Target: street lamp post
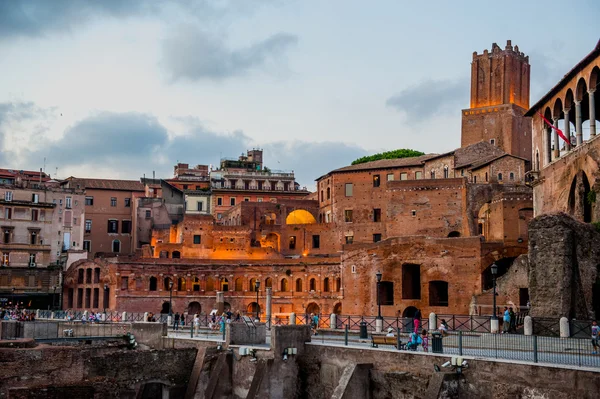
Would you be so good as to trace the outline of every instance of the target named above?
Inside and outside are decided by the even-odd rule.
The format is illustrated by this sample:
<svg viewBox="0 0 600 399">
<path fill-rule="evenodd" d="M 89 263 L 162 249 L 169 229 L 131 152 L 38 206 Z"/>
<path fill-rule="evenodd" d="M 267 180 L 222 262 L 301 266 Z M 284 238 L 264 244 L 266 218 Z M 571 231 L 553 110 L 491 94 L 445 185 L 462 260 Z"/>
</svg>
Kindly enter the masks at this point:
<svg viewBox="0 0 600 399">
<path fill-rule="evenodd" d="M 377 286 L 377 296 L 378 314 L 377 319 L 381 320 L 382 319 L 381 312 L 381 306 L 380 289 L 380 285 L 382 277 L 382 274 L 379 270 L 376 274 Z"/>
<path fill-rule="evenodd" d="M 109 300 L 108 295 L 108 291 L 109 287 L 108 284 L 104 284 L 104 295 L 103 305 L 104 303 L 103 312 L 104 316 L 106 313 L 106 307 Z"/>
<path fill-rule="evenodd" d="M 170 292 L 169 307 L 169 312 L 168 314 L 170 318 L 172 315 L 172 297 L 173 287 L 174 283 L 173 283 L 172 279 L 169 279 L 169 288 Z"/>
<path fill-rule="evenodd" d="M 12 291 L 11 298 L 11 303 L 13 307 L 15 307 L 14 298 L 15 288 L 13 287 L 11 291 Z"/>
<path fill-rule="evenodd" d="M 51 287 L 53 288 L 52 307 L 52 310 L 55 310 L 56 306 L 55 303 L 56 291 L 57 287 L 55 286 Z"/>
<path fill-rule="evenodd" d="M 491 272 L 493 280 L 493 313 L 492 318 L 493 320 L 497 320 L 496 301 L 496 278 L 498 271 L 498 267 L 494 262 L 491 266 Z"/>
<path fill-rule="evenodd" d="M 258 279 L 255 281 L 256 299 L 256 319 L 259 320 L 259 294 L 260 282 Z"/>
</svg>

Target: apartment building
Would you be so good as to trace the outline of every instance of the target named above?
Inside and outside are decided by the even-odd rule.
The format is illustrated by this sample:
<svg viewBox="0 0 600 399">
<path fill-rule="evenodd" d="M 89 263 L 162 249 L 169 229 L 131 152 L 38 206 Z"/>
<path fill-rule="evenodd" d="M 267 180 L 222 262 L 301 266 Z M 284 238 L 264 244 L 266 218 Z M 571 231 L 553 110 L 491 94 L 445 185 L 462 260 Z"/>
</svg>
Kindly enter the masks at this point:
<svg viewBox="0 0 600 399">
<path fill-rule="evenodd" d="M 16 172 L 14 178 L 6 177 L 5 184 L 0 185 L 0 249 L 1 253 L 0 280 L 0 306 L 10 306 L 16 304 L 25 307 L 45 308 L 59 305 L 61 292 L 60 276 L 68 253 L 81 250 L 83 245 L 84 207 L 84 190 L 64 188 L 44 175 L 31 179 Z"/>
<path fill-rule="evenodd" d="M 61 183 L 62 187 L 80 190 L 85 190 L 85 212 L 83 249 L 94 255 L 100 253 L 129 254 L 135 252 L 134 235 L 136 221 L 134 207 L 134 199 L 145 196 L 145 187 L 141 182 L 133 180 L 116 180 L 70 177 Z"/>
</svg>

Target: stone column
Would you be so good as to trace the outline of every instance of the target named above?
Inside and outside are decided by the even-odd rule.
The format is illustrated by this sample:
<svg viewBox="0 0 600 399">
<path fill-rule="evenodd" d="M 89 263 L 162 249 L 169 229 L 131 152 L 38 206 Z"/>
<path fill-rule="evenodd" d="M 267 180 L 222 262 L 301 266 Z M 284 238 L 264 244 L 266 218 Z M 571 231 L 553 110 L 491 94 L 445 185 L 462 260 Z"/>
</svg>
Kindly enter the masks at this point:
<svg viewBox="0 0 600 399">
<path fill-rule="evenodd" d="M 292 312 L 291 314 L 290 312 L 289 319 L 289 325 L 296 325 L 296 314 Z"/>
<path fill-rule="evenodd" d="M 148 314 L 149 314 L 148 312 L 144 312 L 144 318 L 143 322 L 148 322 Z"/>
<path fill-rule="evenodd" d="M 524 321 L 524 334 L 525 336 L 529 336 L 533 335 L 533 321 L 531 317 L 532 316 L 525 316 Z"/>
<path fill-rule="evenodd" d="M 336 314 L 331 313 L 333 314 L 330 315 L 330 327 L 331 329 L 335 329 L 337 326 L 337 318 Z"/>
<path fill-rule="evenodd" d="M 556 129 L 553 129 L 553 139 L 554 143 L 553 160 L 559 159 L 560 155 L 560 146 L 558 134 Z M 553 119 L 555 128 L 558 128 L 558 118 L 554 118 L 556 119 Z"/>
<path fill-rule="evenodd" d="M 567 137 L 569 141 L 567 144 L 567 151 L 571 151 L 571 139 L 570 126 L 569 113 L 570 109 L 564 109 L 564 133 L 566 137 Z"/>
<path fill-rule="evenodd" d="M 217 291 L 216 294 L 216 304 L 215 309 L 216 307 L 219 316 L 223 314 L 224 312 L 224 295 L 223 291 Z"/>
<path fill-rule="evenodd" d="M 437 329 L 437 315 L 433 312 L 431 312 L 429 316 L 429 330 L 432 331 Z"/>
<path fill-rule="evenodd" d="M 493 333 L 498 333 L 499 331 L 499 319 L 497 318 L 492 318 L 490 321 L 490 332 Z"/>
<path fill-rule="evenodd" d="M 575 101 L 576 119 L 576 138 L 577 146 L 581 145 L 583 141 L 582 126 L 582 118 L 581 101 Z"/>
<path fill-rule="evenodd" d="M 596 135 L 596 131 L 595 100 L 594 96 L 595 90 L 595 88 L 593 89 L 588 90 L 589 98 L 589 110 L 590 132 L 590 138 Z"/>
<path fill-rule="evenodd" d="M 375 322 L 375 331 L 378 333 L 382 332 L 383 328 L 383 319 L 376 319 Z"/>
<path fill-rule="evenodd" d="M 273 288 L 269 287 L 265 289 L 266 293 L 266 304 L 265 302 L 266 310 L 266 317 L 267 329 L 270 329 L 271 327 L 272 304 L 272 289 Z"/>
<path fill-rule="evenodd" d="M 127 312 L 122 312 L 122 321 L 125 322 L 127 321 Z"/>
<path fill-rule="evenodd" d="M 570 331 L 569 322 L 567 318 L 563 316 L 560 320 L 560 337 L 563 338 L 569 338 L 570 336 Z"/>
</svg>

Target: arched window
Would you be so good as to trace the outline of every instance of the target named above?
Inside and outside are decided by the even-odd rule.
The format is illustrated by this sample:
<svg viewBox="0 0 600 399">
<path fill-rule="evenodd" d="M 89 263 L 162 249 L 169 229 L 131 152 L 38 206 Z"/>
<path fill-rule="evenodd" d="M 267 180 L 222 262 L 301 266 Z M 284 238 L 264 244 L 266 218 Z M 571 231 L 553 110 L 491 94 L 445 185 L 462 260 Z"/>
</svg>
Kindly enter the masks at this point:
<svg viewBox="0 0 600 399">
<path fill-rule="evenodd" d="M 235 291 L 243 291 L 243 282 L 242 278 L 239 278 L 235 279 Z"/>
<path fill-rule="evenodd" d="M 157 278 L 152 276 L 149 280 L 149 291 L 157 291 Z"/>
<path fill-rule="evenodd" d="M 341 290 L 341 280 L 339 277 L 335 279 L 335 290 L 336 292 L 340 292 Z"/>
<path fill-rule="evenodd" d="M 313 278 L 312 277 L 309 281 L 309 290 L 312 291 L 316 291 L 316 280 Z"/>
<path fill-rule="evenodd" d="M 280 287 L 280 291 L 285 292 L 289 291 L 288 290 L 288 280 L 285 278 L 284 277 L 281 281 Z"/>
<path fill-rule="evenodd" d="M 200 281 L 198 277 L 194 277 L 193 282 L 193 291 L 198 292 L 200 291 Z"/>
<path fill-rule="evenodd" d="M 178 279 L 177 290 L 180 291 L 185 291 L 186 289 L 186 282 L 185 278 L 181 277 Z"/>
<path fill-rule="evenodd" d="M 180 258 L 180 252 L 178 251 L 173 251 L 172 254 L 172 258 L 176 259 Z"/>
<path fill-rule="evenodd" d="M 303 290 L 303 288 L 302 279 L 298 278 L 296 281 L 296 286 L 295 291 L 298 292 L 302 292 Z"/>
<path fill-rule="evenodd" d="M 435 179 L 435 172 L 433 169 L 430 174 L 431 175 L 431 179 Z"/>
<path fill-rule="evenodd" d="M 229 283 L 227 278 L 222 278 L 220 282 L 221 284 L 221 291 L 229 291 Z"/>
<path fill-rule="evenodd" d="M 443 170 L 444 175 L 444 178 L 447 178 L 445 179 L 449 178 L 449 171 L 448 166 L 444 166 L 444 172 Z"/>
<path fill-rule="evenodd" d="M 170 277 L 165 277 L 163 281 L 163 290 L 168 291 L 170 290 L 172 285 L 172 281 Z"/>
<path fill-rule="evenodd" d="M 272 288 L 272 280 L 271 278 L 267 278 L 265 281 L 265 287 L 268 288 Z"/>
<path fill-rule="evenodd" d="M 112 245 L 112 252 L 115 253 L 119 253 L 121 249 L 121 244 L 119 240 L 113 240 Z"/>
<path fill-rule="evenodd" d="M 323 291 L 325 292 L 329 292 L 330 290 L 329 283 L 329 279 L 327 276 L 323 281 Z"/>
<path fill-rule="evenodd" d="M 510 181 L 514 181 L 514 174 L 515 173 L 511 172 L 509 174 L 509 179 Z"/>
<path fill-rule="evenodd" d="M 206 287 L 205 291 L 214 291 L 214 281 L 212 277 L 207 277 L 206 282 Z"/>
<path fill-rule="evenodd" d="M 256 280 L 255 278 L 251 278 L 249 281 L 249 291 L 254 292 L 256 291 Z"/>
<path fill-rule="evenodd" d="M 498 181 L 502 181 L 503 180 L 503 176 L 502 173 L 498 173 Z"/>
<path fill-rule="evenodd" d="M 320 193 L 321 195 L 321 202 L 325 201 L 324 200 L 324 192 L 322 189 Z"/>
</svg>

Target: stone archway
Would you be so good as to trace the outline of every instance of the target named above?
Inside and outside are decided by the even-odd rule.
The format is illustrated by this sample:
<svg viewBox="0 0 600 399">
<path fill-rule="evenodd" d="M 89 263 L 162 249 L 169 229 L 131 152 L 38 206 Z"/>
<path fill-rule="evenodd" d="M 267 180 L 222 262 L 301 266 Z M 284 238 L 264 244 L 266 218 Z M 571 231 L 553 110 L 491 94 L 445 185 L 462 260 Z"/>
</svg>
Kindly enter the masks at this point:
<svg viewBox="0 0 600 399">
<path fill-rule="evenodd" d="M 201 305 L 199 302 L 195 301 L 194 302 L 190 302 L 188 306 L 188 313 L 189 315 L 200 314 L 201 310 Z"/>
<path fill-rule="evenodd" d="M 306 313 L 309 314 L 313 313 L 314 314 L 320 314 L 320 308 L 318 304 L 314 302 L 310 302 L 306 308 Z"/>
<path fill-rule="evenodd" d="M 413 306 L 406 307 L 402 314 L 402 317 L 405 318 L 413 318 L 417 310 L 417 308 Z"/>
<path fill-rule="evenodd" d="M 585 172 L 581 170 L 577 174 L 573 179 L 572 182 L 569 193 L 568 202 L 568 213 L 576 219 L 585 223 L 588 223 L 592 221 L 592 205 L 595 200 L 595 196 L 591 190 L 590 184 L 587 176 Z"/>
</svg>

